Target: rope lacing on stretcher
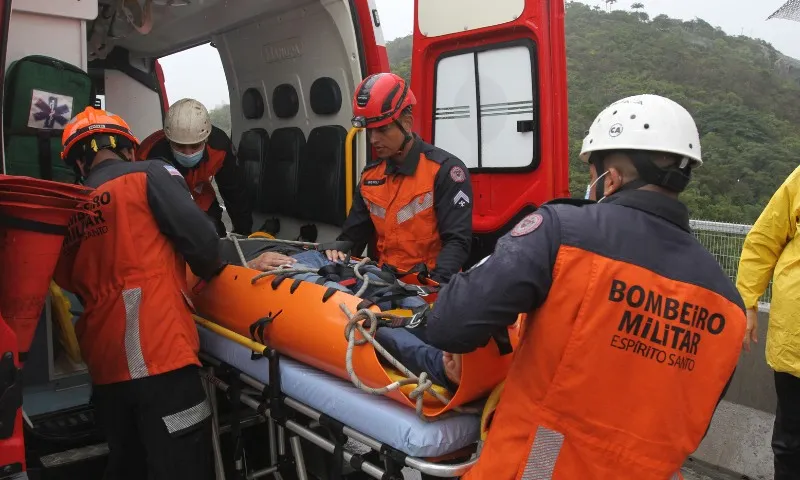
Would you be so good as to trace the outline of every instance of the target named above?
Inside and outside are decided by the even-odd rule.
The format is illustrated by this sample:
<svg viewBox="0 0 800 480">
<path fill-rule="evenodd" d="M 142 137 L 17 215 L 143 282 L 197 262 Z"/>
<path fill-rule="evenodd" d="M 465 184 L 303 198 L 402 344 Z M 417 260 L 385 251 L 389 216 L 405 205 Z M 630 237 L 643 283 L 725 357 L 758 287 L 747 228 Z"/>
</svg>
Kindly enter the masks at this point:
<svg viewBox="0 0 800 480">
<path fill-rule="evenodd" d="M 373 395 L 384 395 L 405 385 L 412 384 L 418 384 L 408 395 L 410 399 L 415 401 L 417 415 L 424 418 L 423 411 L 424 392 L 428 392 L 443 404 L 447 405 L 451 399 L 433 389 L 434 384 L 428 378 L 428 372 L 422 372 L 418 377 L 398 361 L 374 339 L 374 334 L 377 328 L 378 318 L 386 320 L 397 320 L 400 316 L 384 313 L 377 313 L 368 309 L 360 309 L 353 315 L 343 302 L 339 306 L 348 318 L 348 322 L 345 328 L 345 336 L 348 341 L 348 347 L 346 353 L 346 369 L 353 384 L 360 389 Z M 380 354 L 403 374 L 408 377 L 380 388 L 373 388 L 363 384 L 355 372 L 352 360 L 354 347 L 368 342 L 373 346 L 374 350 Z M 359 321 L 368 319 L 370 323 L 368 331 Z M 364 338 L 356 340 L 354 335 L 357 329 Z M 463 412 L 462 408 L 456 407 L 454 411 Z"/>
<path fill-rule="evenodd" d="M 366 291 L 368 287 L 371 283 L 377 286 L 390 286 L 391 284 L 380 279 L 372 279 L 371 277 L 362 275 L 359 269 L 371 260 L 368 258 L 364 258 L 355 265 L 354 272 L 357 278 L 362 281 L 362 285 L 360 289 L 354 295 L 362 299 L 362 296 Z"/>
<path fill-rule="evenodd" d="M 378 324 L 378 319 L 394 321 L 403 319 L 399 315 L 377 312 L 367 309 L 358 310 L 355 314 L 351 313 L 345 303 L 341 303 L 340 307 L 348 320 L 344 332 L 348 342 L 346 354 L 346 369 L 353 385 L 365 392 L 374 395 L 384 395 L 405 385 L 414 384 L 418 385 L 407 396 L 415 402 L 416 413 L 419 417 L 424 419 L 423 408 L 424 395 L 426 391 L 446 406 L 451 399 L 435 390 L 427 372 L 423 372 L 417 376 L 396 359 L 376 341 L 374 337 Z M 402 373 L 406 378 L 399 380 L 380 388 L 373 388 L 364 384 L 355 372 L 352 359 L 355 346 L 360 346 L 370 342 L 376 352 L 383 356 L 388 362 Z M 255 284 L 259 279 L 273 275 L 288 275 L 300 273 L 318 273 L 318 269 L 303 267 L 279 267 L 258 274 L 251 279 L 251 284 Z M 362 286 L 355 295 L 360 298 L 367 289 L 370 283 L 377 286 L 390 286 L 391 284 L 380 279 L 374 279 L 361 273 L 359 269 L 371 260 L 367 257 L 361 260 L 354 268 L 355 276 L 362 281 Z M 246 260 L 235 236 L 231 236 L 243 266 L 247 266 Z M 470 409 L 455 406 L 454 411 L 464 413 L 475 413 Z M 369 329 L 365 328 L 359 321 L 369 319 Z M 356 329 L 360 332 L 363 338 L 356 341 L 355 335 Z M 301 242 L 283 241 L 283 243 L 303 243 Z M 265 241 L 275 241 L 271 239 Z"/>
</svg>

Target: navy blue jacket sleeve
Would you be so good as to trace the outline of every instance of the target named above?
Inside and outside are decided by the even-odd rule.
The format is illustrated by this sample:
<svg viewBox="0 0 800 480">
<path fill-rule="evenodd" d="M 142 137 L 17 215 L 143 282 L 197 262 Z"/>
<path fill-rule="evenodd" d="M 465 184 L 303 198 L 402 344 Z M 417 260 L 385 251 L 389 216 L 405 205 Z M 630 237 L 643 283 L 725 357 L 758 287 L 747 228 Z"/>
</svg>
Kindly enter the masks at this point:
<svg viewBox="0 0 800 480">
<path fill-rule="evenodd" d="M 470 177 L 467 169 L 461 160 L 451 157 L 443 163 L 436 176 L 434 183 L 434 198 L 438 229 L 442 246 L 436 260 L 436 265 L 431 274 L 431 278 L 437 281 L 448 281 L 452 275 L 460 270 L 468 258 L 472 240 L 472 231 L 473 195 Z M 455 170 L 459 175 L 451 174 Z"/>
<path fill-rule="evenodd" d="M 172 241 L 177 251 L 182 255 L 194 274 L 207 281 L 219 272 L 225 265 L 220 256 L 220 241 L 211 219 L 196 205 L 182 176 L 175 168 L 160 161 L 153 161 L 147 170 L 147 200 L 160 231 Z"/>
<path fill-rule="evenodd" d="M 342 231 L 336 240 L 353 242 L 353 246 L 350 251 L 357 254 L 364 250 L 364 249 L 372 238 L 375 232 L 374 226 L 371 219 L 368 208 L 361 194 L 361 186 L 360 182 L 358 186 L 355 190 L 350 211 L 342 227 Z"/>
<path fill-rule="evenodd" d="M 456 274 L 440 292 L 427 322 L 427 340 L 430 345 L 452 353 L 467 353 L 487 344 L 492 335 L 513 324 L 520 313 L 526 313 L 540 306 L 547 296 L 552 282 L 552 273 L 560 242 L 560 226 L 557 215 L 547 207 L 543 207 L 524 219 L 510 232 L 499 239 L 494 253 L 477 264 L 466 272 Z M 531 230 L 530 225 L 540 219 L 541 223 Z"/>
</svg>

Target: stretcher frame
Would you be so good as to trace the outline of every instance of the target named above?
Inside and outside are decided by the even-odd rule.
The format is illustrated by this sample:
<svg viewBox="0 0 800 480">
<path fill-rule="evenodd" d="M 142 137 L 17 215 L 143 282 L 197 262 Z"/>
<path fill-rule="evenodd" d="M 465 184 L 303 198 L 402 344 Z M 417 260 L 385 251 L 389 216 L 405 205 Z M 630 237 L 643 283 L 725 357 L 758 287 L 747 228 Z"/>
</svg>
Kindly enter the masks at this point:
<svg viewBox="0 0 800 480">
<path fill-rule="evenodd" d="M 333 456 L 334 462 L 343 461 L 352 468 L 378 480 L 403 480 L 402 468 L 408 467 L 419 472 L 423 478 L 456 478 L 462 475 L 477 462 L 478 444 L 474 450 L 469 447 L 448 454 L 445 458 L 470 458 L 457 463 L 445 464 L 411 456 L 368 436 L 321 412 L 285 395 L 281 390 L 280 352 L 260 344 L 263 349 L 259 353 L 269 360 L 269 384 L 265 384 L 240 371 L 234 367 L 204 352 L 200 352 L 200 357 L 209 367 L 202 370 L 201 375 L 208 389 L 212 405 L 212 420 L 216 434 L 218 419 L 215 399 L 218 390 L 236 407 L 239 402 L 267 420 L 271 466 L 252 472 L 242 472 L 248 480 L 274 475 L 281 480 L 281 472 L 293 467 L 299 480 L 308 480 L 300 438 L 304 439 Z M 361 454 L 351 453 L 343 448 L 348 438 L 366 446 L 383 461 L 383 466 L 378 466 Z M 338 439 L 334 442 L 326 438 L 290 417 L 298 415 L 328 429 Z M 214 434 L 215 459 L 218 466 L 222 464 L 218 435 Z M 231 382 L 226 382 L 214 373 L 215 369 L 231 375 Z M 292 451 L 291 457 L 286 451 L 286 429 L 290 432 L 289 441 Z M 240 383 L 257 392 L 258 398 L 242 389 Z"/>
</svg>

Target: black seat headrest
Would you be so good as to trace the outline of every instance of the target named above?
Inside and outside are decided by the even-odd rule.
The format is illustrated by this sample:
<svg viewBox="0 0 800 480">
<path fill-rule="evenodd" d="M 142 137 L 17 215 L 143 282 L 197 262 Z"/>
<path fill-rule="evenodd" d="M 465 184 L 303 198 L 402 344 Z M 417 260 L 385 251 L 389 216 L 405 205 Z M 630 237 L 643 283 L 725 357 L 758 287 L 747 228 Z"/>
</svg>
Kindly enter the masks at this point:
<svg viewBox="0 0 800 480">
<path fill-rule="evenodd" d="M 319 115 L 329 115 L 338 113 L 341 107 L 342 101 L 342 97 L 340 88 L 337 82 L 329 77 L 322 77 L 315 80 L 312 85 L 310 91 L 310 102 L 313 112 Z"/>
<path fill-rule="evenodd" d="M 290 118 L 296 115 L 299 110 L 299 98 L 295 87 L 289 84 L 281 84 L 276 87 L 273 92 L 272 105 L 276 115 L 280 118 Z"/>
</svg>

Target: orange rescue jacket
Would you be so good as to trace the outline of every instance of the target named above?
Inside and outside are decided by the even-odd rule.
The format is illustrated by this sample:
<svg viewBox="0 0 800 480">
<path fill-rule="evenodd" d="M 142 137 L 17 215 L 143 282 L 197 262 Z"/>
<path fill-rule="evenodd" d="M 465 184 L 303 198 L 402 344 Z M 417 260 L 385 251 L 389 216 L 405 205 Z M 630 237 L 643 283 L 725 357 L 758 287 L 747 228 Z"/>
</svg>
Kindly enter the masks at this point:
<svg viewBox="0 0 800 480">
<path fill-rule="evenodd" d="M 435 279 L 446 279 L 459 270 L 467 259 L 472 239 L 472 192 L 469 174 L 465 165 L 456 157 L 443 150 L 424 142 L 415 134 L 415 143 L 402 163 L 398 164 L 384 160 L 369 165 L 364 169 L 353 203 L 353 207 L 344 225 L 339 240 L 348 240 L 358 244 L 374 229 L 377 256 L 379 261 L 406 273 L 421 264 L 425 266 Z"/>
<path fill-rule="evenodd" d="M 463 352 L 485 343 L 493 329 L 512 322 L 521 308 L 529 308 L 528 319 L 477 464 L 462 477 L 466 479 L 493 479 L 546 478 L 556 480 L 598 479 L 663 480 L 678 478 L 682 463 L 699 445 L 738 360 L 746 322 L 742 302 L 720 265 L 689 232 L 688 214 L 681 204 L 658 193 L 637 191 L 618 194 L 595 206 L 546 205 L 527 217 L 499 241 L 495 253 L 467 273 L 456 275 L 439 295 L 427 331 L 429 343 L 448 351 Z"/>
<path fill-rule="evenodd" d="M 73 217 L 54 279 L 61 286 L 77 295 L 85 309 L 76 325 L 76 336 L 94 384 L 106 384 L 140 378 L 174 370 L 190 364 L 200 364 L 197 355 L 199 342 L 186 295 L 184 251 L 193 270 L 207 278 L 222 267 L 218 254 L 218 238 L 211 220 L 195 206 L 179 172 L 161 161 L 128 162 L 109 160 L 92 168 L 86 184 L 96 188 L 93 200 L 85 206 L 87 212 Z"/>
</svg>

